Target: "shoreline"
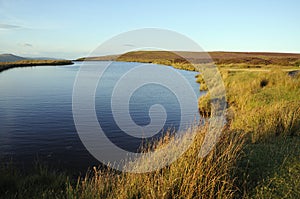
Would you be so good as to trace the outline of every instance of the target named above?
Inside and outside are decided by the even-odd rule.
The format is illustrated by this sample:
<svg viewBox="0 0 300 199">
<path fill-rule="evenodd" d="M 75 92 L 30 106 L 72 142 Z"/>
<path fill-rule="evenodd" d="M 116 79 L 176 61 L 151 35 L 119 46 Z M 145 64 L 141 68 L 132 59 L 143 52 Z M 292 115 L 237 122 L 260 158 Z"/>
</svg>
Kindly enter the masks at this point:
<svg viewBox="0 0 300 199">
<path fill-rule="evenodd" d="M 20 60 L 22 61 L 8 62 L 0 62 L 0 73 L 3 71 L 13 68 L 23 67 L 27 67 L 44 66 L 48 66 L 65 65 L 71 65 L 75 63 L 69 60 Z"/>
</svg>

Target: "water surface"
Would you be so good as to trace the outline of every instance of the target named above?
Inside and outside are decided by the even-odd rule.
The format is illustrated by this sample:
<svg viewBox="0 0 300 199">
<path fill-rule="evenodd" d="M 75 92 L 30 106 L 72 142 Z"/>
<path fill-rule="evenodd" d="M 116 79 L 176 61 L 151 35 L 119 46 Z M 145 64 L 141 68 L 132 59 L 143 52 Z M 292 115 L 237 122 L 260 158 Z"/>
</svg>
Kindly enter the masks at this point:
<svg viewBox="0 0 300 199">
<path fill-rule="evenodd" d="M 72 113 L 72 92 L 75 79 L 81 63 L 77 61 L 74 65 L 68 66 L 45 66 L 21 68 L 14 68 L 0 73 L 0 157 L 2 161 L 6 161 L 10 159 L 17 164 L 26 167 L 31 166 L 34 160 L 39 159 L 57 167 L 62 167 L 66 169 L 85 169 L 89 167 L 100 163 L 90 155 L 81 142 L 75 128 Z M 115 62 L 113 67 L 109 67 L 104 76 L 99 82 L 95 96 L 96 102 L 95 106 L 100 125 L 107 134 L 106 135 L 118 146 L 130 151 L 136 151 L 140 143 L 140 139 L 134 139 L 125 134 L 118 127 L 115 122 L 111 110 L 111 95 L 115 84 L 125 72 L 138 65 L 138 63 Z M 166 109 L 167 115 L 167 121 L 163 129 L 173 128 L 176 129 L 180 122 L 180 106 L 175 94 L 160 85 L 150 84 L 142 87 L 133 94 L 130 100 L 130 113 L 134 122 L 139 125 L 146 125 L 150 123 L 149 108 L 154 104 L 161 104 Z M 198 96 L 199 96 L 199 85 L 195 81 L 195 72 L 176 70 L 181 74 L 189 81 Z M 98 64 L 100 68 L 106 62 L 89 62 L 86 66 Z M 159 70 L 159 66 L 152 65 L 153 70 Z M 142 74 L 135 78 L 142 78 L 146 74 Z"/>
</svg>

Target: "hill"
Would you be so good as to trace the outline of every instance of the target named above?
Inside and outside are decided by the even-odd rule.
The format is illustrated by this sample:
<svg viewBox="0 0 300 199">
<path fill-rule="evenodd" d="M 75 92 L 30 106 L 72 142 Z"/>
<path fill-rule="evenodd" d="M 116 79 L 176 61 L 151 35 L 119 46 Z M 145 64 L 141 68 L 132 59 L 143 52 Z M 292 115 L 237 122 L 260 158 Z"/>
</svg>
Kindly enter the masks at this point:
<svg viewBox="0 0 300 199">
<path fill-rule="evenodd" d="M 11 62 L 23 60 L 25 60 L 28 58 L 18 56 L 11 54 L 0 54 L 0 62 Z"/>
<path fill-rule="evenodd" d="M 97 57 L 90 57 L 80 58 L 76 61 L 81 61 L 85 60 L 87 61 L 106 60 L 127 61 L 153 63 L 159 63 L 163 64 L 172 65 L 175 63 L 186 63 L 190 62 L 195 63 L 207 63 L 212 61 L 218 65 L 239 64 L 258 67 L 261 67 L 269 65 L 286 66 L 300 66 L 300 54 L 290 53 L 280 53 L 258 52 L 208 52 L 211 58 L 212 59 L 208 59 L 206 52 L 187 52 L 179 51 L 175 52 L 161 51 L 132 51 L 134 52 L 129 52 L 122 55 L 101 56 Z M 184 59 L 176 54 L 179 53 L 188 59 Z"/>
<path fill-rule="evenodd" d="M 12 62 L 24 60 L 63 60 L 61 59 L 46 57 L 23 57 L 12 54 L 0 54 L 0 62 Z"/>
</svg>

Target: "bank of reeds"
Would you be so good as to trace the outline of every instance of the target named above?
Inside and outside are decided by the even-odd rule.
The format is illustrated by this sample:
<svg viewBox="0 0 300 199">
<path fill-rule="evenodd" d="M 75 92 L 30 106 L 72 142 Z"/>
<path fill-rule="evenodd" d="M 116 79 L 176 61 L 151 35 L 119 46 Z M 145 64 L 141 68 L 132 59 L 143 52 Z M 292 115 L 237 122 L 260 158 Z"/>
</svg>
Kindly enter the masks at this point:
<svg viewBox="0 0 300 199">
<path fill-rule="evenodd" d="M 73 62 L 69 60 L 19 60 L 21 61 L 9 62 L 0 62 L 0 72 L 1 72 L 8 69 L 13 68 L 20 67 L 37 66 L 54 65 L 68 65 L 73 64 Z"/>
</svg>

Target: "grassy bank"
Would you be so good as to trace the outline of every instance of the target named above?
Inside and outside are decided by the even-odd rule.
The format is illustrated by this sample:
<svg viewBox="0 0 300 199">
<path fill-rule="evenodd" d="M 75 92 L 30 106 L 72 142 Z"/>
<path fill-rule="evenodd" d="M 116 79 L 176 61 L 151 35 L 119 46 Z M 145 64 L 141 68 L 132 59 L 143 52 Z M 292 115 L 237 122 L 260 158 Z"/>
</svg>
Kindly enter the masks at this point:
<svg viewBox="0 0 300 199">
<path fill-rule="evenodd" d="M 196 134 L 195 140 L 189 149 L 177 160 L 169 166 L 151 173 L 136 174 L 115 172 L 115 170 L 94 168 L 84 176 L 74 180 L 63 173 L 48 170 L 43 167 L 37 166 L 31 173 L 23 174 L 8 167 L 3 169 L 0 173 L 0 182 L 1 186 L 0 193 L 3 198 L 176 198 L 180 197 L 189 198 L 197 198 L 201 197 L 208 198 L 232 198 L 238 190 L 235 184 L 236 179 L 234 175 L 237 162 L 243 143 L 242 135 L 238 134 L 228 134 L 224 133 L 222 137 L 222 142 L 216 147 L 214 151 L 204 158 L 199 158 L 199 149 L 203 140 L 207 127 L 203 127 L 194 129 L 187 133 L 183 139 L 189 139 L 192 133 Z M 162 147 L 174 138 L 167 136 L 158 142 L 155 148 Z M 147 166 L 145 161 L 140 161 L 137 167 L 142 167 Z"/>
<path fill-rule="evenodd" d="M 73 64 L 73 62 L 69 60 L 20 60 L 22 61 L 8 62 L 0 62 L 0 72 L 1 72 L 8 69 L 19 67 L 37 66 L 62 65 L 69 65 Z"/>
<path fill-rule="evenodd" d="M 204 126 L 192 130 L 185 135 L 188 140 L 190 133 L 196 133 L 196 139 L 186 153 L 171 165 L 154 172 L 142 174 L 121 173 L 108 169 L 93 168 L 84 176 L 75 179 L 61 172 L 53 172 L 46 169 L 37 169 L 27 175 L 14 171 L 9 173 L 11 167 L 3 168 L 0 174 L 0 195 L 4 198 L 133 198 L 300 198 L 300 105 L 299 101 L 300 91 L 300 74 L 290 75 L 285 71 L 281 70 L 282 66 L 271 67 L 266 71 L 245 70 L 237 71 L 228 70 L 229 67 L 220 66 L 220 71 L 225 85 L 228 105 L 226 113 L 228 122 L 218 143 L 214 150 L 205 158 L 198 158 L 199 149 L 207 129 L 208 123 Z M 209 113 L 209 93 L 200 100 L 199 107 Z M 167 136 L 158 141 L 156 148 L 162 147 L 173 138 Z M 141 161 L 138 166 L 146 166 L 145 162 Z M 205 83 L 203 79 L 199 76 L 199 82 Z"/>
<path fill-rule="evenodd" d="M 232 72 L 225 70 L 221 70 L 227 93 L 227 99 L 229 106 L 227 112 L 230 123 L 230 130 L 234 132 L 244 132 L 247 136 L 246 144 L 243 151 L 245 156 L 239 161 L 238 168 L 241 172 L 237 175 L 241 184 L 238 185 L 245 195 L 255 198 L 299 198 L 300 194 L 299 182 L 300 170 L 300 106 L 299 98 L 300 94 L 300 75 L 291 76 L 285 71 L 275 69 L 268 72 L 260 72 L 250 71 Z"/>
</svg>

